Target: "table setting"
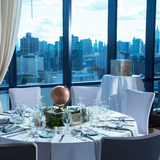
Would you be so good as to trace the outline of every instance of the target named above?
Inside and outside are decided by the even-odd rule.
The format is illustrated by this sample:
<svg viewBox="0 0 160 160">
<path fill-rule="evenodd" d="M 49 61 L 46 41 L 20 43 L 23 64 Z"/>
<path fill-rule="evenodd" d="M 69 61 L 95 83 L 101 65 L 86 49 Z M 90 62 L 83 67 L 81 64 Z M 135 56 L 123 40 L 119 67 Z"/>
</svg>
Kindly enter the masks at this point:
<svg viewBox="0 0 160 160">
<path fill-rule="evenodd" d="M 93 106 L 87 106 L 85 103 L 85 97 L 78 97 L 78 106 L 62 106 L 60 107 L 55 105 L 53 106 L 47 106 L 45 103 L 44 96 L 42 97 L 36 97 L 36 106 L 30 107 L 32 108 L 27 108 L 27 100 L 23 100 L 20 102 L 16 102 L 12 110 L 4 113 L 0 114 L 0 143 L 15 143 L 17 142 L 22 143 L 35 142 L 38 147 L 38 160 L 57 160 L 61 159 L 70 160 L 86 160 L 90 159 L 95 160 L 100 160 L 101 144 L 101 138 L 106 137 L 126 137 L 137 136 L 138 132 L 137 125 L 133 118 L 129 116 L 115 111 L 109 110 L 109 106 L 107 105 L 105 101 L 99 101 L 98 99 L 94 99 Z"/>
</svg>

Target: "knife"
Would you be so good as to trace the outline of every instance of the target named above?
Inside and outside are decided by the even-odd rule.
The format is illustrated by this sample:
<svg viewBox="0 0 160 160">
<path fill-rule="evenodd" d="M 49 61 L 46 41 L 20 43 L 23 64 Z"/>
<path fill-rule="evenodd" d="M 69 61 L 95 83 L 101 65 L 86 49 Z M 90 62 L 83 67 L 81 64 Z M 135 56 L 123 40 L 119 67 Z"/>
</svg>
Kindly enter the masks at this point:
<svg viewBox="0 0 160 160">
<path fill-rule="evenodd" d="M 60 139 L 59 142 L 61 142 L 65 135 L 63 134 Z"/>
<path fill-rule="evenodd" d="M 7 138 L 10 137 L 14 136 L 25 133 L 28 131 L 23 131 L 21 132 L 15 133 L 7 136 Z"/>
</svg>

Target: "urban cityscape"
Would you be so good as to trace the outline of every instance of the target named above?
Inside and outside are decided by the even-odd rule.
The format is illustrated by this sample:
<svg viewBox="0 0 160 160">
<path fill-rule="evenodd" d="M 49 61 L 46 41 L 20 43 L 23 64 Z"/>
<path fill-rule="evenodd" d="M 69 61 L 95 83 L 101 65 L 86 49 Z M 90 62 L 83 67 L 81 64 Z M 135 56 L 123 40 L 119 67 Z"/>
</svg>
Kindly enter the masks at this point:
<svg viewBox="0 0 160 160">
<path fill-rule="evenodd" d="M 16 50 L 17 70 L 17 84 L 20 85 L 45 84 L 52 83 L 62 83 L 63 77 L 63 37 L 60 35 L 59 40 L 52 44 L 44 40 L 40 42 L 38 37 L 32 37 L 32 34 L 28 32 L 25 36 L 20 39 L 20 45 L 17 38 Z M 107 68 L 107 44 L 101 41 L 97 42 L 96 39 L 94 43 L 90 38 L 86 39 L 81 39 L 77 36 L 72 35 L 72 82 L 98 81 L 106 74 Z M 117 59 L 133 59 L 133 74 L 139 75 L 143 78 L 145 71 L 145 45 L 143 41 L 139 38 L 133 37 L 132 42 L 125 42 L 121 40 L 117 41 Z M 160 35 L 158 26 L 155 33 L 155 76 L 160 76 Z M 8 75 L 7 73 L 2 85 L 6 85 L 8 82 Z"/>
</svg>

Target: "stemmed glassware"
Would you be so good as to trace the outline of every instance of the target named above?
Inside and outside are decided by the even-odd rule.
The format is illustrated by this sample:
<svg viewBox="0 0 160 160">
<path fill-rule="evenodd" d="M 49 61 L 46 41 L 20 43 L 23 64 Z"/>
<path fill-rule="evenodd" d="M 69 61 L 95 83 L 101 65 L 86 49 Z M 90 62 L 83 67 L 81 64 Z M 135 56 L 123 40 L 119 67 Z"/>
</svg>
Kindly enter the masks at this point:
<svg viewBox="0 0 160 160">
<path fill-rule="evenodd" d="M 65 129 L 64 133 L 67 134 L 69 133 L 68 127 L 70 126 L 71 122 L 71 114 L 68 110 L 66 113 L 65 111 L 62 115 L 62 121 L 65 127 Z"/>
<path fill-rule="evenodd" d="M 77 99 L 77 103 L 79 107 L 80 110 L 82 110 L 82 109 L 85 105 L 85 97 L 78 97 Z"/>
<path fill-rule="evenodd" d="M 16 101 L 15 104 L 16 105 L 12 108 L 11 113 L 11 118 L 12 118 L 14 123 L 13 128 L 15 128 L 18 121 L 20 121 L 20 106 L 22 102 L 20 101 Z"/>
</svg>

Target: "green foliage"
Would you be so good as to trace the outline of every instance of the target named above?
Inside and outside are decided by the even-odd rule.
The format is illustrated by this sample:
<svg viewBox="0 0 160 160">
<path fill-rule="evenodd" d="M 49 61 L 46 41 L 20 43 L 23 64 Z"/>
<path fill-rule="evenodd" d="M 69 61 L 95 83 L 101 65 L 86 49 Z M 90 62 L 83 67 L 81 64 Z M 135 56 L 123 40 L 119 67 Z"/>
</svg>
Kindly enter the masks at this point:
<svg viewBox="0 0 160 160">
<path fill-rule="evenodd" d="M 49 121 L 45 124 L 50 128 L 57 127 L 64 126 L 62 120 L 62 114 L 58 114 L 53 116 L 48 120 Z"/>
<path fill-rule="evenodd" d="M 70 113 L 72 114 L 81 113 L 79 112 L 81 111 L 76 109 L 72 112 Z"/>
</svg>

